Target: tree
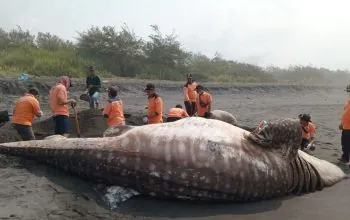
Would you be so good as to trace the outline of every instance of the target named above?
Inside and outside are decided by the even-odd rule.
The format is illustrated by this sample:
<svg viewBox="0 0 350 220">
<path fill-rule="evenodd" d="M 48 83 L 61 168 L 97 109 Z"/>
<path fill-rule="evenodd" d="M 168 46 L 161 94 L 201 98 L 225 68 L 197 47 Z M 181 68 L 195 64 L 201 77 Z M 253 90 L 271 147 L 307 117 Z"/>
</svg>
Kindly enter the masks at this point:
<svg viewBox="0 0 350 220">
<path fill-rule="evenodd" d="M 20 26 L 17 26 L 17 29 L 13 29 L 7 34 L 8 38 L 8 45 L 6 46 L 10 47 L 27 46 L 34 47 L 35 45 L 34 43 L 35 35 L 29 34 L 31 33 L 27 30 L 28 31 L 23 31 Z"/>
<path fill-rule="evenodd" d="M 158 25 L 151 25 L 152 29 L 154 33 L 149 35 L 150 41 L 146 43 L 143 50 L 145 55 L 146 63 L 148 70 L 154 72 L 158 72 L 160 78 L 164 78 L 165 76 L 170 79 L 178 79 L 182 77 L 187 74 L 188 70 L 186 62 L 190 54 L 182 49 L 180 43 L 177 39 L 177 37 L 173 32 L 172 34 L 163 36 L 159 29 Z"/>
<path fill-rule="evenodd" d="M 0 49 L 2 50 L 7 48 L 9 44 L 9 40 L 8 33 L 4 30 L 1 28 L 0 29 Z"/>
<path fill-rule="evenodd" d="M 78 44 L 78 49 L 85 55 L 96 60 L 103 68 L 113 73 L 118 73 L 122 76 L 136 76 L 138 59 L 142 54 L 142 49 L 143 41 L 137 38 L 135 35 L 125 24 L 118 33 L 113 26 L 105 26 L 101 28 L 95 27 L 90 28 L 87 32 L 79 33 Z"/>
<path fill-rule="evenodd" d="M 38 32 L 37 36 L 36 37 L 36 44 L 38 48 L 50 50 L 57 50 L 61 48 L 73 47 L 73 43 L 69 41 L 65 41 L 57 36 L 55 35 L 51 35 L 50 33 L 46 33 Z"/>
</svg>

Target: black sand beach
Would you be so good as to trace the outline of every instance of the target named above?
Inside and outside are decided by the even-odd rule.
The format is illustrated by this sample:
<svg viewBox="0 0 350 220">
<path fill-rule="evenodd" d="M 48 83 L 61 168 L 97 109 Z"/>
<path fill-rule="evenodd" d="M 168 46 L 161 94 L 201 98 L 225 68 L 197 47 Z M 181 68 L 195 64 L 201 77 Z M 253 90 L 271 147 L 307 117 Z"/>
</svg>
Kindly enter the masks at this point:
<svg viewBox="0 0 350 220">
<path fill-rule="evenodd" d="M 170 218 L 193 219 L 287 219 L 309 219 L 313 217 L 318 220 L 329 219 L 345 219 L 350 216 L 350 212 L 347 206 L 350 197 L 349 180 L 345 180 L 338 184 L 323 191 L 296 197 L 290 197 L 248 204 L 194 204 L 182 201 L 165 201 L 142 196 L 133 198 L 121 204 L 118 212 L 109 211 L 94 189 L 94 185 L 75 176 L 70 175 L 54 168 L 21 158 L 0 155 L 0 219 L 166 219 Z M 316 157 L 334 162 L 341 152 L 340 141 L 340 132 L 338 128 L 340 117 L 346 97 L 343 86 L 308 86 L 286 85 L 224 85 L 203 83 L 212 95 L 214 100 L 213 108 L 228 111 L 237 117 L 239 125 L 254 127 L 262 120 L 290 117 L 294 117 L 303 112 L 310 113 L 313 121 L 317 128 L 316 138 L 317 142 L 316 149 L 313 153 Z M 104 83 L 105 87 L 114 84 L 120 88 L 120 95 L 125 105 L 125 111 L 131 114 L 140 116 L 145 112 L 146 98 L 142 91 L 147 82 L 123 82 L 110 80 Z M 19 83 L 12 80 L 2 79 L 0 83 L 0 110 L 11 110 L 14 102 L 24 91 L 26 84 Z M 156 85 L 158 92 L 163 98 L 165 111 L 176 104 L 183 104 L 181 83 L 162 83 Z M 30 84 L 35 84 L 41 91 L 41 103 L 45 114 L 49 116 L 47 93 L 53 83 L 53 79 L 38 79 Z M 97 130 L 91 130 L 88 125 L 84 125 L 82 132 L 86 135 L 90 136 L 102 134 L 104 126 L 100 120 L 92 124 Z M 78 99 L 84 88 L 84 80 L 75 80 L 70 96 Z M 88 108 L 88 103 L 78 101 L 78 111 Z M 101 93 L 101 103 L 106 101 L 106 93 Z M 2 136 L 7 130 L 3 127 L 0 131 Z"/>
</svg>

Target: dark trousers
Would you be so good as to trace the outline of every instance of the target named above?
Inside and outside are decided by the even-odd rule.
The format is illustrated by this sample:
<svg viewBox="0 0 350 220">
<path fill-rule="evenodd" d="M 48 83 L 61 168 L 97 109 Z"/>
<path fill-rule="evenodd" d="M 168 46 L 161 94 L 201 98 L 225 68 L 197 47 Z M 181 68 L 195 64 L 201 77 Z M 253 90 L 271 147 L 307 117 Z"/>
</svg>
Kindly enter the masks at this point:
<svg viewBox="0 0 350 220">
<path fill-rule="evenodd" d="M 303 138 L 301 144 L 301 150 L 304 150 L 308 145 L 310 143 L 308 139 Z"/>
<path fill-rule="evenodd" d="M 350 130 L 342 130 L 341 138 L 342 152 L 343 150 L 342 158 L 344 161 L 349 162 L 350 145 Z"/>
<path fill-rule="evenodd" d="M 186 101 L 184 101 L 185 106 L 186 110 L 186 112 L 187 112 L 189 116 L 193 116 L 195 114 L 196 110 L 196 102 Z"/>
<path fill-rule="evenodd" d="M 35 136 L 33 130 L 32 131 L 32 126 L 26 125 L 17 124 L 13 123 L 12 125 L 13 127 L 21 137 L 23 141 L 34 140 L 35 140 Z"/>
<path fill-rule="evenodd" d="M 168 117 L 167 120 L 167 122 L 173 122 L 181 119 L 181 117 Z"/>
<path fill-rule="evenodd" d="M 64 115 L 57 115 L 53 117 L 53 120 L 55 124 L 55 134 L 63 135 L 65 134 L 69 134 L 72 130 L 72 124 L 71 120 L 68 116 Z"/>
</svg>

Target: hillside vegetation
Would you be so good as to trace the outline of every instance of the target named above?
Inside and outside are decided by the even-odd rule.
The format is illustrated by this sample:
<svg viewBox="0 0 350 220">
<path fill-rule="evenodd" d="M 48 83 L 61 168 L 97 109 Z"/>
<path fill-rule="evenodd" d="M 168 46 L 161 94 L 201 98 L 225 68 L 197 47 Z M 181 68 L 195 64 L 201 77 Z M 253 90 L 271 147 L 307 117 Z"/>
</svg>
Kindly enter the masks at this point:
<svg viewBox="0 0 350 220">
<path fill-rule="evenodd" d="M 211 58 L 199 53 L 193 53 L 184 49 L 174 33 L 168 35 L 161 32 L 158 26 L 151 24 L 152 32 L 146 40 L 138 37 L 125 25 L 118 30 L 111 26 L 93 27 L 76 35 L 76 42 L 67 41 L 55 35 L 41 32 L 34 34 L 19 27 L 8 31 L 0 28 L 0 72 L 17 75 L 23 71 L 36 76 L 56 76 L 64 74 L 75 77 L 84 76 L 88 66 L 92 65 L 96 67 L 98 74 L 109 77 L 113 76 L 146 79 L 171 80 L 184 80 L 187 73 L 192 73 L 198 81 L 268 83 L 280 82 L 305 83 L 337 83 L 342 84 L 349 79 L 349 71 L 333 71 L 321 68 L 293 66 L 287 69 L 282 69 L 275 67 L 263 68 L 253 65 L 224 59 L 218 54 Z"/>
</svg>

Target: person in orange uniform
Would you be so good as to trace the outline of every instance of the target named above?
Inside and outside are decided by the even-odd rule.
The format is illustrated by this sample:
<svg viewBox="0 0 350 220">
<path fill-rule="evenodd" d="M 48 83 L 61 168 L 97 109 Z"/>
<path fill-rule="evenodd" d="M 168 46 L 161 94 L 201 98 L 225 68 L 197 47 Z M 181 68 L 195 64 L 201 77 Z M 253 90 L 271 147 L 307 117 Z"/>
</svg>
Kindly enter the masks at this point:
<svg viewBox="0 0 350 220">
<path fill-rule="evenodd" d="M 103 113 L 104 118 L 106 118 L 107 122 L 109 128 L 115 126 L 121 125 L 125 125 L 125 119 L 123 109 L 123 103 L 119 96 L 118 97 L 117 89 L 113 88 L 114 87 L 109 87 L 107 91 L 109 99 L 107 104 L 106 104 L 104 108 Z"/>
<path fill-rule="evenodd" d="M 300 122 L 302 130 L 302 137 L 301 150 L 305 150 L 308 149 L 312 151 L 315 149 L 314 144 L 314 140 L 316 129 L 315 125 L 312 123 L 311 118 L 309 114 L 300 114 L 299 117 Z"/>
<path fill-rule="evenodd" d="M 49 95 L 50 107 L 53 115 L 53 119 L 55 124 L 55 133 L 63 136 L 68 137 L 71 131 L 72 127 L 72 123 L 69 117 L 69 112 L 68 105 L 76 106 L 76 101 L 73 99 L 68 99 L 68 91 L 71 86 L 72 88 L 71 79 L 67 76 L 61 76 L 58 80 L 56 84 L 51 89 Z"/>
<path fill-rule="evenodd" d="M 163 112 L 162 114 L 163 108 L 163 101 L 161 97 L 155 92 L 155 87 L 153 84 L 149 83 L 148 85 L 147 83 L 145 90 L 143 90 L 147 93 L 148 99 L 147 114 L 147 118 L 148 124 L 164 123 L 163 122 L 163 117 L 162 119 Z"/>
<path fill-rule="evenodd" d="M 179 120 L 183 118 L 189 117 L 188 113 L 184 110 L 180 104 L 177 105 L 173 108 L 169 109 L 167 117 L 167 122 L 173 122 Z"/>
<path fill-rule="evenodd" d="M 186 110 L 189 115 L 189 116 L 193 116 L 195 114 L 196 110 L 196 98 L 197 94 L 196 89 L 195 91 L 197 85 L 195 81 L 193 79 L 191 74 L 190 73 L 187 77 L 187 81 L 183 88 L 184 96 L 184 102 Z"/>
<path fill-rule="evenodd" d="M 196 91 L 198 94 L 196 100 L 196 106 L 197 116 L 207 118 L 211 115 L 212 96 L 207 92 L 205 92 L 203 86 L 201 85 L 197 85 L 196 87 Z"/>
<path fill-rule="evenodd" d="M 30 88 L 27 93 L 25 93 L 23 97 L 19 98 L 16 102 L 15 107 L 13 111 L 13 115 L 11 123 L 13 127 L 18 133 L 21 137 L 23 141 L 31 140 L 35 140 L 35 136 L 32 127 L 34 116 L 40 117 L 43 116 L 38 99 L 39 93 L 37 89 L 35 88 Z"/>
<path fill-rule="evenodd" d="M 342 163 L 346 165 L 350 165 L 349 159 L 350 149 L 350 85 L 348 85 L 345 91 L 347 92 L 348 98 L 345 103 L 344 109 L 342 114 L 341 121 L 340 126 L 339 124 L 339 129 L 342 130 L 341 137 L 342 152 L 343 151 L 341 158 L 338 158 L 338 160 Z"/>
</svg>

